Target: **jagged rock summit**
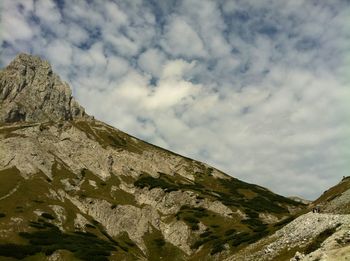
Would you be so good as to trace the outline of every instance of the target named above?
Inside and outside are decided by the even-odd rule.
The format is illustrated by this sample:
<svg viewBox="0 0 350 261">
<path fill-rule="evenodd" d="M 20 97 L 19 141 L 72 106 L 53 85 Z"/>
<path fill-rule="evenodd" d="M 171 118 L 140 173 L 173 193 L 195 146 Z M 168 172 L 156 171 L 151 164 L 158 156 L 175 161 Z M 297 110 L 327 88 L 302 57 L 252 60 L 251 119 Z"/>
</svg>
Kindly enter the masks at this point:
<svg viewBox="0 0 350 261">
<path fill-rule="evenodd" d="M 87 117 L 84 110 L 76 101 L 72 96 L 72 92 L 67 83 L 61 81 L 60 77 L 53 72 L 49 63 L 39 57 L 22 53 L 17 55 L 15 59 L 4 69 L 0 71 L 0 122 L 17 122 L 21 121 L 32 122 L 36 122 L 64 120 L 71 120 L 75 118 Z"/>
</svg>

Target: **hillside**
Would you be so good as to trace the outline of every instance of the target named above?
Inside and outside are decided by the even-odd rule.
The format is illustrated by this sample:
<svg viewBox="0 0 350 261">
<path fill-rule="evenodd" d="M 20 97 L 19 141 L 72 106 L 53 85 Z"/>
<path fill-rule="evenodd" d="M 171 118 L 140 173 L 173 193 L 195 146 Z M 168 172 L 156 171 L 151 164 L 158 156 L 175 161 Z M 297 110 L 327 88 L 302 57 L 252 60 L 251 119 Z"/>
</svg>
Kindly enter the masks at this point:
<svg viewBox="0 0 350 261">
<path fill-rule="evenodd" d="M 70 89 L 52 70 L 48 62 L 34 56 L 20 54 L 0 74 L 0 257 L 10 260 L 22 259 L 29 260 L 101 260 L 220 260 L 271 234 L 293 219 L 295 214 L 306 208 L 304 204 L 275 194 L 265 188 L 241 181 L 203 163 L 184 157 L 142 141 L 93 118 L 85 113 L 83 108 L 72 98 Z"/>
<path fill-rule="evenodd" d="M 266 260 L 283 261 L 287 260 L 296 261 L 342 261 L 349 260 L 350 254 L 350 216 L 348 212 L 349 208 L 350 179 L 346 177 L 338 184 L 325 191 L 318 199 L 311 203 L 309 207 L 302 212 L 298 213 L 297 217 L 292 221 L 271 235 L 267 236 L 243 249 L 226 259 L 228 261 L 243 261 Z M 317 206 L 320 207 L 320 213 L 314 213 L 310 210 Z"/>
<path fill-rule="evenodd" d="M 345 214 L 350 214 L 350 177 L 344 177 L 339 184 L 336 185 L 325 191 L 318 199 L 313 202 L 313 206 L 320 206 L 322 213 Z"/>
</svg>

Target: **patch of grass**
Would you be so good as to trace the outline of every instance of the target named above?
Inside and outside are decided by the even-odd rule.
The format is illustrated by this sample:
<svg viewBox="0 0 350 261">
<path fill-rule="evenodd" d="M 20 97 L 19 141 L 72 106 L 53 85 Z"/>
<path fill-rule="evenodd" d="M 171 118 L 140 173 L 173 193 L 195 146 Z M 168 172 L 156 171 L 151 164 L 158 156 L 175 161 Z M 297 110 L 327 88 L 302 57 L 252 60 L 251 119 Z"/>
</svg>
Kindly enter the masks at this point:
<svg viewBox="0 0 350 261">
<path fill-rule="evenodd" d="M 0 197 L 3 197 L 7 195 L 14 189 L 15 189 L 19 182 L 23 180 L 23 179 L 20 175 L 19 171 L 15 168 L 11 168 L 9 169 L 1 170 L 0 173 L 0 185 L 1 183 L 0 190 Z"/>
<path fill-rule="evenodd" d="M 212 233 L 212 231 L 208 230 L 204 232 L 199 235 L 200 238 L 204 238 L 209 237 Z"/>
<path fill-rule="evenodd" d="M 86 224 L 85 227 L 87 228 L 96 229 L 96 226 L 95 226 L 91 224 Z"/>
<path fill-rule="evenodd" d="M 337 227 L 341 226 L 340 225 L 339 223 L 338 225 L 332 228 L 329 228 L 324 231 L 317 236 L 307 247 L 304 252 L 306 254 L 308 254 L 320 248 L 322 243 L 329 237 L 333 235 L 336 231 Z"/>
<path fill-rule="evenodd" d="M 288 217 L 282 220 L 277 223 L 276 223 L 272 226 L 279 228 L 283 227 L 284 226 L 294 220 L 296 218 L 293 216 L 289 216 L 291 217 Z"/>
<path fill-rule="evenodd" d="M 212 241 L 219 238 L 217 237 L 219 236 L 213 235 L 209 235 L 208 237 L 204 238 L 202 238 L 198 240 L 193 244 L 191 246 L 192 249 L 197 249 L 201 246 L 207 243 L 208 242 Z"/>
<path fill-rule="evenodd" d="M 225 246 L 225 244 L 226 243 L 221 240 L 218 240 L 214 242 L 212 249 L 210 253 L 212 255 L 214 255 L 225 250 L 224 244 Z"/>
<path fill-rule="evenodd" d="M 147 248 L 147 260 L 158 261 L 158 260 L 177 261 L 185 260 L 184 256 L 187 254 L 183 253 L 180 249 L 169 243 L 165 241 L 165 240 L 161 232 L 153 227 L 152 226 L 151 232 L 144 235 L 143 238 Z"/>
<path fill-rule="evenodd" d="M 42 217 L 50 220 L 54 220 L 56 218 L 54 216 L 48 213 L 42 213 L 41 215 Z"/>
<path fill-rule="evenodd" d="M 26 245 L 10 244 L 0 244 L 0 256 L 7 257 L 12 257 L 18 259 L 23 259 L 28 256 L 31 256 L 37 253 L 41 252 L 42 248 L 39 246 Z"/>
<path fill-rule="evenodd" d="M 192 230 L 196 230 L 200 229 L 198 225 L 201 219 L 206 218 L 210 216 L 209 211 L 204 208 L 200 207 L 192 207 L 187 205 L 183 205 L 180 209 L 180 210 L 176 215 L 176 216 L 178 220 L 182 219 L 184 221 L 189 225 Z"/>
<path fill-rule="evenodd" d="M 191 230 L 199 230 L 199 225 L 198 227 L 199 221 L 199 220 L 190 216 L 186 216 L 182 218 L 184 219 L 183 220 L 190 226 Z"/>
<path fill-rule="evenodd" d="M 247 232 L 241 232 L 241 233 L 234 235 L 236 236 L 230 237 L 231 245 L 234 246 L 238 246 L 244 243 L 249 242 L 250 238 L 250 234 Z"/>
<path fill-rule="evenodd" d="M 30 233 L 20 233 L 20 236 L 28 240 L 31 246 L 34 246 L 42 250 L 38 252 L 43 252 L 47 255 L 51 254 L 55 251 L 59 249 L 64 249 L 74 253 L 75 257 L 79 258 L 83 260 L 108 260 L 107 258 L 112 251 L 116 251 L 115 246 L 111 243 L 107 241 L 97 238 L 97 236 L 91 233 L 80 232 L 76 232 L 72 234 L 66 233 L 61 232 L 57 227 L 51 224 L 42 222 L 37 222 L 43 224 L 43 226 L 47 226 L 47 229 Z"/>
<path fill-rule="evenodd" d="M 166 241 L 162 238 L 157 238 L 155 239 L 154 240 L 154 241 L 157 246 L 161 248 L 162 247 L 166 244 Z"/>
<path fill-rule="evenodd" d="M 28 240 L 29 244 L 27 245 L 5 244 L 0 245 L 0 256 L 12 257 L 21 259 L 39 253 L 45 253 L 45 255 L 50 255 L 57 250 L 62 249 L 67 250 L 73 253 L 75 257 L 85 261 L 92 260 L 107 261 L 112 251 L 117 251 L 115 246 L 109 242 L 101 239 L 91 233 L 87 232 L 64 233 L 55 226 L 44 221 L 37 222 L 31 222 L 30 226 L 38 228 L 41 230 L 30 233 L 26 232 L 18 233 L 21 237 Z"/>
<path fill-rule="evenodd" d="M 259 214 L 257 212 L 250 210 L 252 209 L 246 208 L 244 210 L 247 215 L 251 218 L 259 218 Z"/>
<path fill-rule="evenodd" d="M 226 236 L 230 236 L 236 233 L 238 231 L 235 229 L 230 229 L 226 231 L 225 231 L 224 235 Z"/>
<path fill-rule="evenodd" d="M 101 125 L 95 122 L 76 121 L 73 124 L 75 127 L 86 133 L 89 138 L 97 141 L 103 148 L 110 147 L 114 147 L 112 148 L 127 150 L 134 153 L 138 153 L 138 154 L 142 153 L 142 149 L 135 142 L 130 136 L 122 132 L 109 127 L 106 125 Z"/>
<path fill-rule="evenodd" d="M 255 232 L 259 232 L 267 229 L 268 227 L 269 226 L 261 221 L 262 220 L 250 218 L 248 219 L 240 221 L 244 224 L 246 224 Z"/>
<path fill-rule="evenodd" d="M 134 182 L 135 187 L 144 188 L 146 187 L 150 189 L 156 188 L 160 188 L 164 190 L 166 192 L 176 191 L 179 190 L 178 186 L 174 184 L 170 183 L 164 179 L 160 178 L 155 178 L 151 176 L 141 176 L 138 180 Z"/>
</svg>

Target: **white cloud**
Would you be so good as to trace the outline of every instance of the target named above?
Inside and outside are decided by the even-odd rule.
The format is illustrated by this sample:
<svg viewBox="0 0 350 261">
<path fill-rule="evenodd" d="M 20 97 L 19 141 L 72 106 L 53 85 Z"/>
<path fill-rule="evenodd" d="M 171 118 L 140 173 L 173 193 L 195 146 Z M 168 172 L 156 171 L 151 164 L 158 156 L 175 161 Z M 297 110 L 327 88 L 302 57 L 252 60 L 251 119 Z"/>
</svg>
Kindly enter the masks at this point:
<svg viewBox="0 0 350 261">
<path fill-rule="evenodd" d="M 75 23 L 70 23 L 68 26 L 67 37 L 73 44 L 78 45 L 79 45 L 87 41 L 89 37 L 89 35 L 87 31 L 82 27 Z"/>
<path fill-rule="evenodd" d="M 59 23 L 61 20 L 61 16 L 59 11 L 55 4 L 52 0 L 38 0 L 36 1 L 35 2 L 35 12 L 36 14 L 40 19 L 43 24 L 52 24 Z"/>
<path fill-rule="evenodd" d="M 202 41 L 198 35 L 188 23 L 183 18 L 178 16 L 175 16 L 170 19 L 169 23 L 165 29 L 165 34 L 164 38 L 163 47 L 167 50 L 169 54 L 176 56 L 183 56 L 189 58 L 205 56 L 206 52 L 205 53 L 204 47 Z"/>
<path fill-rule="evenodd" d="M 27 22 L 25 17 L 19 12 L 16 6 L 16 2 L 11 2 L 2 3 L 2 9 L 7 11 L 6 12 L 2 11 L 0 17 L 1 31 L 2 39 L 13 43 L 17 41 L 30 39 L 34 36 L 35 32 L 30 26 Z M 32 9 L 32 5 L 26 7 L 27 12 Z M 32 1 L 28 1 L 28 5 Z"/>
<path fill-rule="evenodd" d="M 144 52 L 140 55 L 138 60 L 138 64 L 141 70 L 142 70 L 153 75 L 154 76 L 159 77 L 162 70 L 162 67 L 166 60 L 165 54 L 163 54 L 160 50 L 152 48 Z"/>
<path fill-rule="evenodd" d="M 70 63 L 72 58 L 72 48 L 70 43 L 64 40 L 60 40 L 58 39 L 49 43 L 46 50 L 46 53 L 50 61 L 52 61 L 55 65 L 59 65 L 61 66 L 66 65 Z"/>
<path fill-rule="evenodd" d="M 118 7 L 118 5 L 112 2 L 107 2 L 104 6 L 106 13 L 107 22 L 111 23 L 115 29 L 121 26 L 129 24 L 128 23 L 128 18 L 126 14 Z"/>
<path fill-rule="evenodd" d="M 197 0 L 154 2 L 155 6 L 146 1 L 111 1 L 103 4 L 92 1 L 67 0 L 61 10 L 51 1 L 22 1 L 6 0 L 2 2 L 1 19 L 1 47 L 2 63 L 7 62 L 19 51 L 31 52 L 48 58 L 62 78 L 70 82 L 78 99 L 86 108 L 88 112 L 107 122 L 132 134 L 185 155 L 210 163 L 232 175 L 250 182 L 258 183 L 285 195 L 300 195 L 313 199 L 348 172 L 350 117 L 348 102 L 350 97 L 348 69 L 350 48 L 349 44 L 350 36 L 347 20 L 350 8 L 344 1 L 318 2 L 299 0 L 285 2 L 276 0 L 255 1 L 251 0 L 217 1 Z"/>
</svg>

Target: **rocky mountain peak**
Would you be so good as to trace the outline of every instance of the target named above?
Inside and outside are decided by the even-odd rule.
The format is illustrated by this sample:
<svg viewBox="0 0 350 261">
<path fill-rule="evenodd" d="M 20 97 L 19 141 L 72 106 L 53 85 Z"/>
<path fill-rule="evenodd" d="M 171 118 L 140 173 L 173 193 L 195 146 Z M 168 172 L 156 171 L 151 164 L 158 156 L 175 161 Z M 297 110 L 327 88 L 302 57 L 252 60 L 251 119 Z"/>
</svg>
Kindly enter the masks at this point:
<svg viewBox="0 0 350 261">
<path fill-rule="evenodd" d="M 87 117 L 84 110 L 76 101 L 72 96 L 71 90 L 67 83 L 63 82 L 58 75 L 53 72 L 49 63 L 37 56 L 21 53 L 6 67 L 0 71 L 0 122 L 16 122 L 21 121 L 32 122 L 36 122 L 64 120 L 71 120 L 75 118 Z"/>
</svg>

